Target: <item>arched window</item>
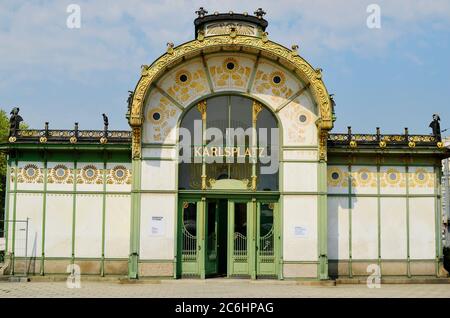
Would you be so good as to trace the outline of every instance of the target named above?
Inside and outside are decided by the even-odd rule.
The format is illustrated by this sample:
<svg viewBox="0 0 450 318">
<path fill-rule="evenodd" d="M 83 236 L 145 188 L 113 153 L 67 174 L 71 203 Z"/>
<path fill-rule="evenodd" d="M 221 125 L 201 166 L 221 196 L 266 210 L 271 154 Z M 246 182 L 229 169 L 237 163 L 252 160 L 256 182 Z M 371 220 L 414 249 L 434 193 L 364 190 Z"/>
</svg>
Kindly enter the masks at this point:
<svg viewBox="0 0 450 318">
<path fill-rule="evenodd" d="M 221 187 L 256 190 L 261 191 L 278 191 L 279 136 L 277 122 L 273 114 L 259 103 L 244 96 L 214 96 L 191 108 L 185 115 L 180 125 L 179 136 L 180 153 L 179 176 L 179 190 L 188 190 L 213 189 Z"/>
</svg>

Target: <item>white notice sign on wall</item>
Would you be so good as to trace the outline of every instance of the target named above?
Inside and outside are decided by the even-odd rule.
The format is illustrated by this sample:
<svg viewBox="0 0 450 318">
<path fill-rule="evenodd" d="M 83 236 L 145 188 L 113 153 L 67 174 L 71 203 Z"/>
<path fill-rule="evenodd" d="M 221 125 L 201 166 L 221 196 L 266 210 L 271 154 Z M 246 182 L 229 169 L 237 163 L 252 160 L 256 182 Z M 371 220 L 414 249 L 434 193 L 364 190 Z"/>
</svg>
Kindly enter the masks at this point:
<svg viewBox="0 0 450 318">
<path fill-rule="evenodd" d="M 294 229 L 294 235 L 297 237 L 302 238 L 306 238 L 308 234 L 307 228 L 303 226 L 295 226 Z"/>
<path fill-rule="evenodd" d="M 163 216 L 153 216 L 151 217 L 150 228 L 150 236 L 160 236 L 164 235 L 165 231 L 165 220 Z"/>
<path fill-rule="evenodd" d="M 5 251 L 5 238 L 0 238 L 0 251 Z"/>
</svg>

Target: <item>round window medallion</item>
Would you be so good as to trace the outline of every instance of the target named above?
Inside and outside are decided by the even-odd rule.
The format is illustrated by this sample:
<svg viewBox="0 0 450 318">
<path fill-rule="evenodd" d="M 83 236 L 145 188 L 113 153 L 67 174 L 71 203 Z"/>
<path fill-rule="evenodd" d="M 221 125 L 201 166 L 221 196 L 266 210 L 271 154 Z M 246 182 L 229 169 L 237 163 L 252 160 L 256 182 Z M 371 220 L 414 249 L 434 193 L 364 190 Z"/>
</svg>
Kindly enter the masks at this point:
<svg viewBox="0 0 450 318">
<path fill-rule="evenodd" d="M 179 71 L 178 71 L 175 76 L 175 80 L 178 85 L 183 86 L 188 85 L 191 79 L 191 75 L 189 71 L 184 69 Z"/>
<path fill-rule="evenodd" d="M 64 165 L 56 165 L 52 170 L 52 175 L 56 182 L 62 182 L 66 180 L 69 174 L 69 169 Z"/>
<path fill-rule="evenodd" d="M 187 75 L 185 74 L 181 74 L 179 78 L 181 82 L 186 82 L 188 79 Z"/>
<path fill-rule="evenodd" d="M 394 181 L 395 180 L 397 179 L 397 175 L 395 173 L 391 173 L 389 176 L 390 179 Z"/>
<path fill-rule="evenodd" d="M 307 120 L 307 119 L 306 115 L 303 115 L 303 114 L 299 116 L 299 120 L 301 123 L 305 123 Z"/>
<path fill-rule="evenodd" d="M 116 173 L 116 175 L 118 178 L 122 178 L 124 175 L 125 174 L 123 170 L 119 169 L 121 170 L 117 170 Z"/>
<path fill-rule="evenodd" d="M 94 172 L 92 169 L 88 169 L 87 171 L 86 169 L 86 175 L 91 178 L 93 177 L 95 173 Z"/>
<path fill-rule="evenodd" d="M 112 177 L 116 183 L 120 184 L 125 182 L 128 176 L 127 168 L 125 166 L 119 165 L 120 166 L 115 166 L 112 170 Z"/>
<path fill-rule="evenodd" d="M 23 169 L 21 173 L 23 177 L 27 180 L 27 182 L 35 181 L 38 178 L 39 174 L 39 168 L 34 164 L 27 164 Z"/>
<path fill-rule="evenodd" d="M 361 179 L 363 180 L 367 180 L 369 177 L 368 173 L 364 172 L 361 174 Z"/>
<path fill-rule="evenodd" d="M 281 77 L 277 75 L 278 76 L 274 76 L 273 79 L 272 79 L 275 84 L 277 84 L 281 83 Z"/>
<path fill-rule="evenodd" d="M 64 177 L 65 172 L 63 168 L 58 168 L 56 171 L 56 175 L 59 177 Z"/>
<path fill-rule="evenodd" d="M 234 63 L 233 62 L 229 62 L 226 64 L 226 68 L 229 70 L 233 70 L 235 67 Z"/>
<path fill-rule="evenodd" d="M 87 181 L 92 182 L 96 179 L 98 175 L 98 171 L 96 166 L 92 165 L 86 165 L 82 170 L 82 177 Z"/>
<path fill-rule="evenodd" d="M 425 180 L 425 176 L 424 173 L 420 172 L 422 173 L 418 173 L 417 178 L 421 181 Z"/>
<path fill-rule="evenodd" d="M 157 112 L 155 112 L 152 114 L 152 118 L 156 121 L 160 120 L 161 116 L 161 114 Z"/>
<path fill-rule="evenodd" d="M 339 173 L 335 172 L 334 171 L 331 175 L 332 179 L 334 180 L 338 180 L 339 178 Z"/>
<path fill-rule="evenodd" d="M 34 168 L 28 168 L 26 171 L 27 175 L 30 177 L 34 177 L 36 173 Z"/>
</svg>

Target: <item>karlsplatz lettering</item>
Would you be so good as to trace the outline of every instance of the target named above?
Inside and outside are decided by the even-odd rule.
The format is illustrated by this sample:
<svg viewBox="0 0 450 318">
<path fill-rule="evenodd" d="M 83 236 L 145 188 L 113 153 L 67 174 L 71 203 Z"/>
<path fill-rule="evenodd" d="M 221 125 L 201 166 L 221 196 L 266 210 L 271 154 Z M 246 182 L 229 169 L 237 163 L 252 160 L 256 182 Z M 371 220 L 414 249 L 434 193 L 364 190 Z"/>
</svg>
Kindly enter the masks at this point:
<svg viewBox="0 0 450 318">
<path fill-rule="evenodd" d="M 266 157 L 266 149 L 263 147 L 218 147 L 203 147 L 199 146 L 194 148 L 194 153 L 196 157 L 261 157 Z"/>
<path fill-rule="evenodd" d="M 183 304 L 176 305 L 175 312 L 180 313 L 200 313 L 204 316 L 206 316 L 209 310 L 209 305 L 200 305 L 192 304 L 194 305 L 187 304 L 184 302 L 181 303 Z"/>
</svg>

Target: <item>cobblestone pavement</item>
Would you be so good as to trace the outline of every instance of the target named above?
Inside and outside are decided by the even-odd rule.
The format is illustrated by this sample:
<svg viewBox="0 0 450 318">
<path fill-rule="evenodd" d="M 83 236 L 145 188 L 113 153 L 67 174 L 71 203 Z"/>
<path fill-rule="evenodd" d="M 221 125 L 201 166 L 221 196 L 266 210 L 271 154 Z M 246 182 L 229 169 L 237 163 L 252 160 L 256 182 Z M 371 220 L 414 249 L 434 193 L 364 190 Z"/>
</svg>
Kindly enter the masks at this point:
<svg viewBox="0 0 450 318">
<path fill-rule="evenodd" d="M 450 284 L 390 285 L 384 284 L 378 289 L 370 289 L 365 285 L 312 286 L 299 285 L 295 282 L 277 281 L 217 280 L 195 281 L 191 280 L 178 280 L 174 281 L 147 282 L 131 284 L 121 284 L 117 282 L 81 282 L 81 289 L 71 289 L 67 287 L 65 282 L 0 282 L 0 298 L 15 297 L 128 297 L 135 298 L 139 297 L 154 298 L 174 297 L 187 298 L 203 298 L 207 297 L 230 298 L 298 297 L 429 297 L 433 298 L 444 297 L 450 297 Z"/>
</svg>

